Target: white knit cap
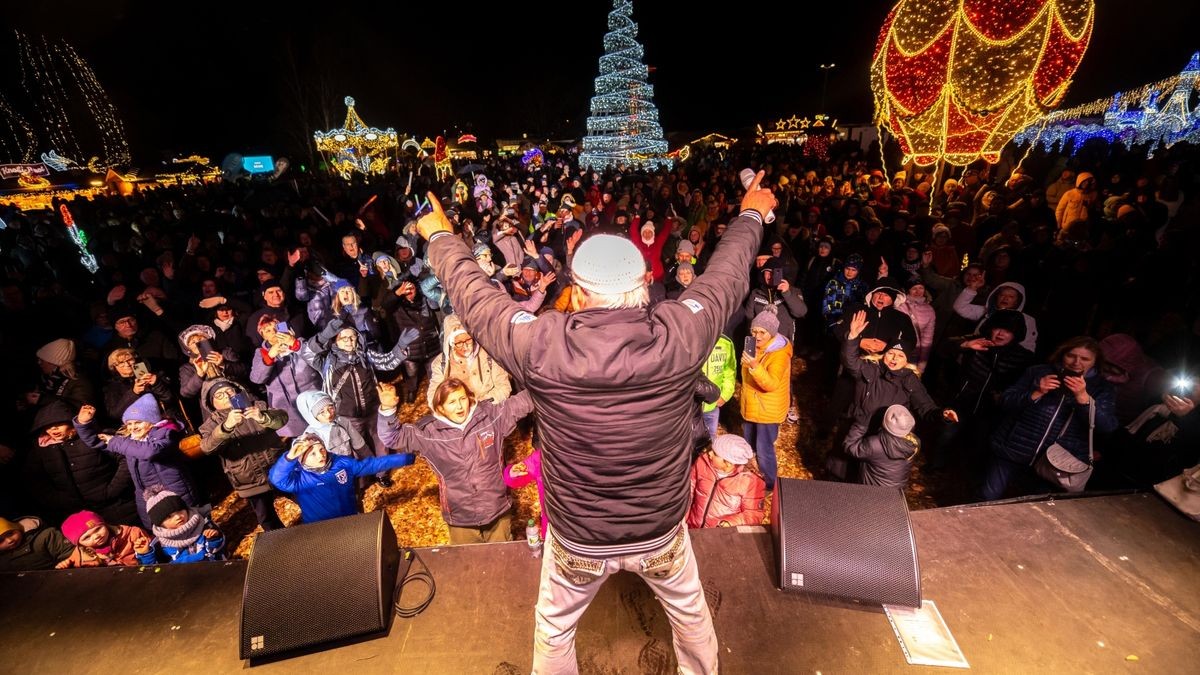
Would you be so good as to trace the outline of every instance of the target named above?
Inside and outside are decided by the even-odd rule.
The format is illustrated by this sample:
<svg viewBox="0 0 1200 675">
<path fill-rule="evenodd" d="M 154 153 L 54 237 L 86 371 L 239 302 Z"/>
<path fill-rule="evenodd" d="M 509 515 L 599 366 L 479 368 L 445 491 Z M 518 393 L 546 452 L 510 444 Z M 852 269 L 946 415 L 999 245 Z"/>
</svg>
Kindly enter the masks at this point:
<svg viewBox="0 0 1200 675">
<path fill-rule="evenodd" d="M 915 426 L 915 420 L 907 408 L 899 404 L 895 404 L 888 407 L 885 412 L 882 425 L 885 431 L 897 437 L 903 437 L 909 434 Z"/>
<path fill-rule="evenodd" d="M 72 340 L 65 338 L 60 338 L 49 343 L 37 350 L 36 355 L 41 360 L 59 367 L 72 363 L 75 359 L 75 346 Z"/>
<path fill-rule="evenodd" d="M 734 434 L 720 434 L 712 442 L 712 449 L 721 458 L 735 465 L 746 465 L 755 454 L 749 443 L 742 436 Z"/>
<path fill-rule="evenodd" d="M 608 295 L 613 295 L 632 291 L 644 285 L 646 268 L 645 260 L 633 242 L 623 237 L 600 234 L 587 239 L 576 250 L 572 263 L 572 275 L 575 283 L 587 291 Z"/>
</svg>

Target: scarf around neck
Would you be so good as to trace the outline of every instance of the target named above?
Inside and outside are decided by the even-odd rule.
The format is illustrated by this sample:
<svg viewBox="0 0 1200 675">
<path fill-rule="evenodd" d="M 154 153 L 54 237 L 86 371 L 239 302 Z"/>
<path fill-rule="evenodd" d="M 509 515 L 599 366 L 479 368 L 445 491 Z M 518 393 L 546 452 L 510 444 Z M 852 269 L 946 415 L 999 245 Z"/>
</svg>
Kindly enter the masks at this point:
<svg viewBox="0 0 1200 675">
<path fill-rule="evenodd" d="M 155 525 L 151 528 L 161 544 L 178 549 L 186 549 L 193 545 L 201 535 L 206 524 L 205 516 L 193 509 L 188 509 L 192 512 L 190 518 L 180 527 L 173 529 L 168 529 Z"/>
</svg>

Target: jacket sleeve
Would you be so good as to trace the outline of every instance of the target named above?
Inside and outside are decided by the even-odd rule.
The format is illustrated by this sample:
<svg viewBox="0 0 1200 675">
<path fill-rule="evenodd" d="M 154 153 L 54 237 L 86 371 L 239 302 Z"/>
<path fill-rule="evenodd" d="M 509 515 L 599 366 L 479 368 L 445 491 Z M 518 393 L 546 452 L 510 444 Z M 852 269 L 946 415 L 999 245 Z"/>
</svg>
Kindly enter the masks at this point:
<svg viewBox="0 0 1200 675">
<path fill-rule="evenodd" d="M 223 423 L 210 416 L 200 427 L 199 432 L 201 435 L 201 451 L 206 455 L 214 452 L 233 435 L 225 431 L 223 427 Z"/>
<path fill-rule="evenodd" d="M 528 471 L 528 466 L 526 473 L 522 476 L 514 476 L 510 473 L 515 463 L 505 466 L 502 474 L 505 485 L 511 488 L 519 488 L 534 482 L 535 479 L 531 472 Z M 525 460 L 519 460 L 517 463 L 523 462 Z"/>
<path fill-rule="evenodd" d="M 748 491 L 742 495 L 741 504 L 741 509 L 738 513 L 727 515 L 719 520 L 728 522 L 731 526 L 750 525 L 761 525 L 765 517 L 764 505 L 765 493 L 765 483 L 761 480 L 752 480 Z"/>
<path fill-rule="evenodd" d="M 491 376 L 492 384 L 491 391 L 493 400 L 499 400 L 504 401 L 510 397 L 512 390 L 511 380 L 509 374 L 497 363 L 491 359 Z"/>
<path fill-rule="evenodd" d="M 218 526 L 210 520 L 205 523 L 204 530 L 212 529 L 218 532 L 217 536 L 211 539 L 205 538 L 205 542 L 204 546 L 206 551 L 210 554 L 215 554 L 220 552 L 225 546 L 225 538 L 222 532 Z"/>
<path fill-rule="evenodd" d="M 759 388 L 765 391 L 777 391 L 782 388 L 786 388 L 789 384 L 790 364 L 786 358 L 774 358 L 769 360 L 767 364 L 748 371 Z"/>
<path fill-rule="evenodd" d="M 934 401 L 917 375 L 912 373 L 912 377 L 907 378 L 913 385 L 909 392 L 909 407 L 912 412 L 927 421 L 937 421 L 941 419 L 942 410 Z"/>
<path fill-rule="evenodd" d="M 878 434 L 866 435 L 867 427 L 861 423 L 854 423 L 850 429 L 843 443 L 844 452 L 857 459 L 867 460 L 884 457 L 884 453 L 880 444 Z"/>
<path fill-rule="evenodd" d="M 697 379 L 695 385 L 695 396 L 704 403 L 709 404 L 715 403 L 721 396 L 721 390 L 710 380 L 702 374 Z"/>
<path fill-rule="evenodd" d="M 249 378 L 251 382 L 261 385 L 265 385 L 272 376 L 278 363 L 273 363 L 269 365 L 264 361 L 265 353 L 261 347 L 255 349 L 252 361 Z"/>
<path fill-rule="evenodd" d="M 269 471 L 269 479 L 271 484 L 281 491 L 295 494 L 300 488 L 303 470 L 298 459 L 290 459 L 286 453 L 280 455 Z"/>
<path fill-rule="evenodd" d="M 429 243 L 429 258 L 438 279 L 443 282 L 452 304 L 469 334 L 475 338 L 491 356 L 519 381 L 523 381 L 524 365 L 530 349 L 536 321 L 530 319 L 503 289 L 497 287 L 482 270 L 461 238 L 450 235 L 435 235 Z"/>
<path fill-rule="evenodd" d="M 680 296 L 678 302 L 661 303 L 660 307 L 673 305 L 677 316 L 683 317 L 692 328 L 686 336 L 691 342 L 692 352 L 706 356 L 733 314 L 749 291 L 751 265 L 761 243 L 763 228 L 760 216 L 756 212 L 747 210 L 731 221 L 707 265 L 704 274 L 697 276 L 695 280 Z M 701 309 L 694 309 L 697 303 Z"/>
<path fill-rule="evenodd" d="M 972 303 L 978 292 L 969 288 L 964 288 L 958 295 L 954 302 L 954 309 L 957 314 L 965 319 L 977 321 L 983 317 L 986 309 L 983 305 L 976 305 Z"/>
<path fill-rule="evenodd" d="M 796 319 L 804 318 L 807 315 L 808 309 L 800 288 L 789 288 L 788 292 L 781 294 L 789 313 Z"/>
<path fill-rule="evenodd" d="M 81 441 L 90 448 L 96 450 L 105 450 L 109 447 L 98 437 L 98 433 L 94 420 L 86 424 L 81 424 L 77 420 L 73 420 L 73 425 Z"/>
<path fill-rule="evenodd" d="M 955 280 L 951 278 L 942 276 L 935 271 L 932 266 L 921 268 L 920 276 L 923 282 L 933 293 L 934 297 L 945 295 L 951 293 L 957 293 Z"/>
<path fill-rule="evenodd" d="M 841 357 L 842 365 L 851 376 L 858 376 L 862 370 L 862 360 L 858 353 L 858 349 L 859 339 L 851 339 L 843 338 L 841 341 L 842 348 Z"/>
<path fill-rule="evenodd" d="M 1116 430 L 1119 424 L 1115 410 L 1115 390 L 1111 387 L 1107 387 L 1097 395 L 1092 396 L 1096 408 L 1095 415 L 1095 431 L 1102 433 L 1110 433 Z M 1086 415 L 1086 405 L 1081 407 Z"/>
<path fill-rule="evenodd" d="M 373 368 L 378 371 L 385 371 L 396 370 L 407 358 L 409 345 L 419 338 L 419 330 L 410 327 L 402 330 L 396 343 L 389 352 L 378 352 L 367 350 L 367 356 Z"/>
<path fill-rule="evenodd" d="M 107 447 L 108 451 L 128 457 L 145 461 L 153 461 L 174 443 L 168 433 L 149 437 L 144 441 L 138 441 L 124 436 L 113 436 L 110 440 Z"/>
<path fill-rule="evenodd" d="M 189 398 L 193 398 L 199 395 L 202 389 L 203 379 L 198 373 L 194 365 L 189 362 L 182 364 L 179 368 L 179 390 L 182 397 Z"/>
<path fill-rule="evenodd" d="M 439 353 L 430 360 L 429 374 L 429 381 L 426 392 L 427 398 L 427 404 L 432 408 L 434 395 L 438 387 L 445 380 L 445 361 L 447 357 L 444 353 Z"/>
<path fill-rule="evenodd" d="M 821 309 L 822 317 L 828 321 L 834 309 L 834 305 L 837 300 L 837 284 L 839 283 L 837 279 L 830 279 L 825 285 L 822 291 L 822 298 Z"/>
<path fill-rule="evenodd" d="M 732 344 L 732 341 L 728 341 L 722 347 L 722 343 L 718 340 L 718 348 L 724 349 L 729 352 L 719 375 L 718 385 L 721 392 L 721 399 L 728 401 L 732 399 L 735 391 L 737 380 L 737 354 Z"/>
<path fill-rule="evenodd" d="M 156 540 L 150 542 L 147 552 L 143 553 L 134 552 L 139 565 L 155 565 L 158 561 L 158 544 Z"/>
<path fill-rule="evenodd" d="M 360 460 L 353 460 L 352 473 L 355 477 L 372 475 L 395 468 L 411 465 L 415 460 L 415 453 L 399 453 L 380 457 L 372 457 Z"/>
<path fill-rule="evenodd" d="M 1012 412 L 1020 410 L 1034 403 L 1031 397 L 1036 385 L 1036 373 L 1041 372 L 1035 367 L 1030 367 L 1024 371 L 1018 380 L 1004 391 L 1000 400 L 1001 407 L 1005 410 Z"/>
<path fill-rule="evenodd" d="M 414 444 L 415 428 L 412 424 L 402 424 L 395 410 L 388 414 L 381 410 L 377 416 L 377 432 L 381 442 L 386 448 L 400 450 L 407 450 Z"/>
<path fill-rule="evenodd" d="M 514 396 L 508 398 L 497 405 L 499 414 L 497 424 L 500 430 L 505 437 L 515 429 L 518 421 L 522 419 L 533 411 L 533 404 L 529 390 L 524 390 Z"/>
</svg>

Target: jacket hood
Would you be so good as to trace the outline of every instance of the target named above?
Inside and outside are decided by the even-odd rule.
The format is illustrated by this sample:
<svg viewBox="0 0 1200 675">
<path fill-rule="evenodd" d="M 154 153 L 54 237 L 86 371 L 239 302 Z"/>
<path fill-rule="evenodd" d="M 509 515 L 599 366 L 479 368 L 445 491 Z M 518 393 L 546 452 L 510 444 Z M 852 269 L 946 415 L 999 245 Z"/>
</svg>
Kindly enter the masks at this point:
<svg viewBox="0 0 1200 675">
<path fill-rule="evenodd" d="M 764 353 L 770 353 L 784 349 L 789 344 L 788 340 L 784 336 L 777 334 L 766 348 Z"/>
<path fill-rule="evenodd" d="M 1153 367 L 1153 361 L 1146 356 L 1138 342 L 1130 335 L 1118 333 L 1107 336 L 1099 343 L 1105 359 L 1131 374 L 1147 367 Z"/>
<path fill-rule="evenodd" d="M 1075 181 L 1075 188 L 1082 188 L 1084 182 L 1090 179 L 1094 179 L 1094 175 L 1089 172 L 1081 172 L 1077 177 Z"/>
<path fill-rule="evenodd" d="M 58 424 L 70 424 L 74 418 L 74 414 L 66 403 L 56 398 L 39 409 L 36 414 L 30 432 L 36 433 L 50 426 Z"/>
<path fill-rule="evenodd" d="M 453 343 L 456 337 L 461 334 L 468 334 L 460 319 L 456 314 L 446 315 L 443 327 L 442 352 L 445 358 L 450 359 L 453 353 Z M 472 357 L 478 352 L 479 346 L 477 342 Z"/>
<path fill-rule="evenodd" d="M 307 391 L 299 394 L 296 400 L 296 405 L 303 418 L 310 428 L 318 428 L 328 426 L 320 422 L 316 417 L 316 413 L 322 406 L 332 404 L 332 398 L 324 392 L 320 391 Z"/>
<path fill-rule="evenodd" d="M 994 310 L 996 297 L 997 293 L 1004 288 L 1011 288 L 1017 291 L 1020 297 L 1019 302 L 1015 310 L 1023 312 L 1026 300 L 1026 291 L 1022 284 L 1014 282 L 1005 282 L 996 286 L 989 294 L 987 299 L 986 306 L 989 310 Z"/>
<path fill-rule="evenodd" d="M 217 378 L 212 380 L 206 381 L 202 384 L 199 402 L 205 415 L 211 415 L 215 410 L 212 400 L 212 395 L 218 389 L 222 387 L 232 387 L 239 393 L 245 396 L 252 403 L 256 402 L 256 398 L 251 394 L 242 386 L 235 381 L 224 378 Z"/>
<path fill-rule="evenodd" d="M 387 260 L 390 266 L 391 272 L 383 277 L 389 289 L 393 289 L 398 286 L 405 274 L 405 269 L 396 258 L 383 252 L 375 252 L 372 256 L 372 260 L 373 266 L 377 266 L 381 260 Z"/>
<path fill-rule="evenodd" d="M 864 304 L 870 305 L 874 294 L 881 291 L 886 292 L 894 296 L 892 307 L 898 310 L 903 305 L 907 302 L 907 295 L 902 291 L 896 288 L 889 286 L 880 286 L 871 290 L 867 295 Z"/>
<path fill-rule="evenodd" d="M 209 341 L 215 340 L 215 331 L 211 326 L 203 324 L 194 324 L 181 331 L 178 335 L 178 341 L 186 357 L 191 358 L 191 352 L 187 345 L 187 341 L 192 335 L 199 334 Z"/>
</svg>

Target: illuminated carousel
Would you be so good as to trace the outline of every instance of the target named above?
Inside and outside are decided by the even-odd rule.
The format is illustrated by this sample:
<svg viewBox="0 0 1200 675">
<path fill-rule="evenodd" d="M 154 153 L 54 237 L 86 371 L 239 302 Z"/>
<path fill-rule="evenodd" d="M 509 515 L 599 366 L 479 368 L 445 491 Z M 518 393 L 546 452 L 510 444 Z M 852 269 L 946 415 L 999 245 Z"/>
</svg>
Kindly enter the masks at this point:
<svg viewBox="0 0 1200 675">
<path fill-rule="evenodd" d="M 347 107 L 347 115 L 343 127 L 326 132 L 314 132 L 314 139 L 318 150 L 325 158 L 331 170 L 348 180 L 355 172 L 367 175 L 382 174 L 386 171 L 389 162 L 400 149 L 396 131 L 391 128 L 381 130 L 367 125 L 356 112 L 354 97 L 347 96 L 344 100 Z"/>
</svg>

